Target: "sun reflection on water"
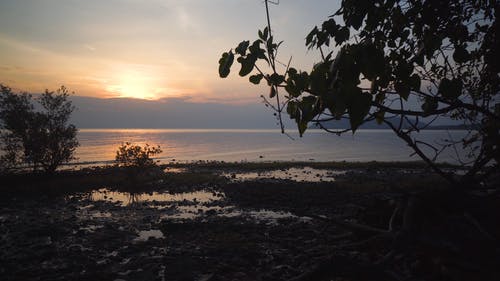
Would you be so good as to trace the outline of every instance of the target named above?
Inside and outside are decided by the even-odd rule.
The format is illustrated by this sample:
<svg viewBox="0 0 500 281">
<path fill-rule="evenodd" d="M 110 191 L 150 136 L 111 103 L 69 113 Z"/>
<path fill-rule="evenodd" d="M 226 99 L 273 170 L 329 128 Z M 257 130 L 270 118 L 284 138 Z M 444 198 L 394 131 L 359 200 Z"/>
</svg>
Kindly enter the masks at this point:
<svg viewBox="0 0 500 281">
<path fill-rule="evenodd" d="M 193 202 L 201 204 L 207 203 L 219 200 L 224 196 L 220 193 L 208 191 L 197 191 L 181 193 L 172 193 L 174 194 L 157 192 L 143 193 L 137 193 L 113 191 L 106 188 L 101 188 L 101 189 L 93 191 L 89 194 L 89 199 L 93 201 L 104 201 L 112 203 L 117 203 L 122 206 L 126 206 L 138 203 L 153 203 L 157 202 L 161 203 L 174 202 Z"/>
</svg>

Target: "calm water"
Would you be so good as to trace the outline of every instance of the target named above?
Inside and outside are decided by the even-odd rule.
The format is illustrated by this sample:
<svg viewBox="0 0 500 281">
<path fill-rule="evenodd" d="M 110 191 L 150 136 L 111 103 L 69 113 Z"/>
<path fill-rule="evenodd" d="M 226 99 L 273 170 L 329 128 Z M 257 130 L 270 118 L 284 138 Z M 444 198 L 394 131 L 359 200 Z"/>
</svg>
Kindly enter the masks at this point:
<svg viewBox="0 0 500 281">
<path fill-rule="evenodd" d="M 208 160 L 239 161 L 344 161 L 399 161 L 420 160 L 417 156 L 411 157 L 412 151 L 389 130 L 359 130 L 355 135 L 347 134 L 339 137 L 319 130 L 308 130 L 303 138 L 299 138 L 297 134 L 292 132 L 293 140 L 276 130 L 244 130 L 170 129 L 80 129 L 78 136 L 80 146 L 77 151 L 78 162 L 101 162 L 113 160 L 117 149 L 120 144 L 127 141 L 137 144 L 161 145 L 163 152 L 158 158 L 164 163 L 172 160 L 181 161 Z M 426 131 L 418 135 L 419 139 L 435 143 L 451 137 L 458 139 L 466 133 L 462 131 Z M 451 149 L 442 154 L 438 161 L 455 162 L 456 153 Z"/>
</svg>

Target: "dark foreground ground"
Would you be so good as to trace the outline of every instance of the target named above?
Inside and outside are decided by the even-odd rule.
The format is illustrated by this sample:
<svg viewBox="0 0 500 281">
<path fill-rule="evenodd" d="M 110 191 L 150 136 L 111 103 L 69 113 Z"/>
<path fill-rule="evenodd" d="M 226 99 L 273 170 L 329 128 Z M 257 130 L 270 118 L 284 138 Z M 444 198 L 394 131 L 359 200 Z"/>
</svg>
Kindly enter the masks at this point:
<svg viewBox="0 0 500 281">
<path fill-rule="evenodd" d="M 165 171 L 142 172 L 134 177 L 128 171 L 112 168 L 98 168 L 62 173 L 52 178 L 27 175 L 3 177 L 0 205 L 0 280 L 195 280 L 204 281 L 227 280 L 499 280 L 500 196 L 491 187 L 466 193 L 450 190 L 445 183 L 421 165 L 414 163 L 314 164 L 286 163 L 248 164 L 199 163 L 195 164 L 169 166 Z M 405 211 L 419 205 L 413 215 Z"/>
</svg>

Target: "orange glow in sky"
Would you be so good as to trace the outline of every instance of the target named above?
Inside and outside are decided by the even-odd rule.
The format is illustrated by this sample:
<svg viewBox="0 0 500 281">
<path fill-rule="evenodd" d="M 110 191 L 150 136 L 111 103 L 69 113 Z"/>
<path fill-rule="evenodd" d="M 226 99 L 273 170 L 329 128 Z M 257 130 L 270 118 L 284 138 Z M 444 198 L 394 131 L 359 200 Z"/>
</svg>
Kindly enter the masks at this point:
<svg viewBox="0 0 500 281">
<path fill-rule="evenodd" d="M 64 0 L 33 0 L 13 1 L 0 1 L 0 82 L 18 91 L 41 92 L 46 88 L 53 90 L 63 84 L 78 95 L 107 98 L 112 97 L 125 97 L 143 99 L 179 98 L 197 102 L 248 103 L 260 102 L 259 96 L 268 91 L 261 87 L 255 86 L 237 75 L 239 68 L 236 64 L 228 79 L 219 79 L 217 71 L 219 58 L 222 53 L 234 47 L 242 40 L 256 40 L 257 30 L 263 28 L 266 22 L 263 0 L 216 0 L 206 1 L 184 0 L 88 0 L 84 1 Z M 304 46 L 304 38 L 313 26 L 323 21 L 336 7 L 331 1 L 321 0 L 312 5 L 300 0 L 288 0 L 272 7 L 273 31 L 285 42 L 281 60 L 286 61 L 294 54 L 294 65 L 310 68 L 314 61 Z"/>
<path fill-rule="evenodd" d="M 173 96 L 170 92 L 161 87 L 158 83 L 167 80 L 167 78 L 155 77 L 153 73 L 146 73 L 142 71 L 134 71 L 126 70 L 114 73 L 110 75 L 110 80 L 105 82 L 104 84 L 105 91 L 117 97 L 122 97 L 144 99 L 157 99 L 161 97 L 169 97 Z"/>
</svg>

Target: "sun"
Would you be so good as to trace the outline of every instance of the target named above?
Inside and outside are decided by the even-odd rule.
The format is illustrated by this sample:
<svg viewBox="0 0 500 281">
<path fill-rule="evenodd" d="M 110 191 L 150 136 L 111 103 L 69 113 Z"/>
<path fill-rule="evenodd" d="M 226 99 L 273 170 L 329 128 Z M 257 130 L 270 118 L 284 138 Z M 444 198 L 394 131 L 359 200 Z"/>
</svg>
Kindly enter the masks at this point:
<svg viewBox="0 0 500 281">
<path fill-rule="evenodd" d="M 121 83 L 123 84 L 116 85 L 112 85 L 108 86 L 107 91 L 117 94 L 118 97 L 127 98 L 144 99 L 148 100 L 152 100 L 157 98 L 155 95 L 148 91 L 146 86 L 140 84 L 132 83 Z"/>
<path fill-rule="evenodd" d="M 158 100 L 170 98 L 182 98 L 198 92 L 196 83 L 190 83 L 187 87 L 184 83 L 179 83 L 178 79 L 167 70 L 161 67 L 146 65 L 117 64 L 108 70 L 105 76 L 101 80 L 101 89 L 107 93 L 104 94 L 108 97 L 130 98 L 148 100 Z"/>
<path fill-rule="evenodd" d="M 120 75 L 110 83 L 106 87 L 106 91 L 118 97 L 151 100 L 158 99 L 157 92 L 158 92 L 155 81 L 148 76 L 142 75 L 139 73 L 125 73 Z"/>
<path fill-rule="evenodd" d="M 129 98 L 144 99 L 149 100 L 158 99 L 154 92 L 154 89 L 149 86 L 141 81 L 135 78 L 129 78 L 120 83 L 116 84 L 108 85 L 106 89 L 109 93 L 110 92 L 120 97 L 125 98 Z"/>
</svg>

